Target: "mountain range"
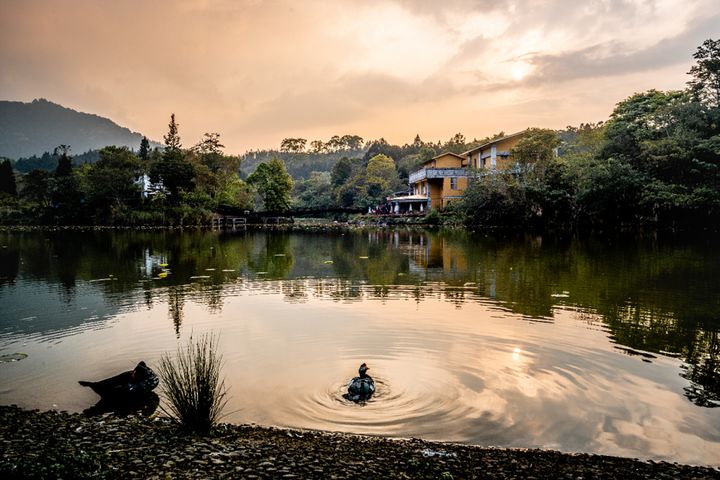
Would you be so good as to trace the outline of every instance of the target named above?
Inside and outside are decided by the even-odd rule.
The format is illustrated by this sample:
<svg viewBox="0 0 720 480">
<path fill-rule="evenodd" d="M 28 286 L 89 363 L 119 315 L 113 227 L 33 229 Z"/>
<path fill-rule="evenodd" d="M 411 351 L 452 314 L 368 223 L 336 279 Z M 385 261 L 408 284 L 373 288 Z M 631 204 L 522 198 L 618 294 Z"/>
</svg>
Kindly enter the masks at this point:
<svg viewBox="0 0 720 480">
<path fill-rule="evenodd" d="M 0 157 L 15 159 L 51 152 L 60 144 L 70 145 L 72 152 L 77 154 L 111 145 L 124 146 L 137 150 L 143 135 L 121 126 L 107 118 L 74 110 L 44 99 L 36 99 L 29 103 L 14 101 L 0 101 Z M 156 142 L 151 142 L 151 146 L 160 146 Z"/>
</svg>

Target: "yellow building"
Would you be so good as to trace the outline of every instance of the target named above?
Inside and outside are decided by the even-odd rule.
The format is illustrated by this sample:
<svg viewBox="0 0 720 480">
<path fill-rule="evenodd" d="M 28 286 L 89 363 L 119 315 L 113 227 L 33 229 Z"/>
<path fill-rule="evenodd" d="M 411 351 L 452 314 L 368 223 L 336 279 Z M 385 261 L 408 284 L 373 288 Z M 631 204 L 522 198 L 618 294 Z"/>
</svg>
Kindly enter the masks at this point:
<svg viewBox="0 0 720 480">
<path fill-rule="evenodd" d="M 515 168 L 516 165 L 511 152 L 528 131 L 522 131 L 516 133 L 495 139 L 485 143 L 463 153 L 466 163 L 469 167 L 480 171 L 485 170 L 509 170 Z"/>
<path fill-rule="evenodd" d="M 410 195 L 406 197 L 396 197 L 391 200 L 396 213 L 403 213 L 409 210 L 413 211 L 444 207 L 452 200 L 460 198 L 468 183 L 469 171 L 466 167 L 465 157 L 450 152 L 446 152 L 434 157 L 423 164 L 420 170 L 411 173 L 409 177 L 410 189 Z"/>
<path fill-rule="evenodd" d="M 409 175 L 410 195 L 394 197 L 391 201 L 394 213 L 401 213 L 423 211 L 435 208 L 445 208 L 449 202 L 461 198 L 471 178 L 494 172 L 513 170 L 516 166 L 511 151 L 528 131 L 522 131 L 486 142 L 459 155 L 449 152 L 443 153 L 424 163 L 419 170 L 413 172 Z"/>
</svg>

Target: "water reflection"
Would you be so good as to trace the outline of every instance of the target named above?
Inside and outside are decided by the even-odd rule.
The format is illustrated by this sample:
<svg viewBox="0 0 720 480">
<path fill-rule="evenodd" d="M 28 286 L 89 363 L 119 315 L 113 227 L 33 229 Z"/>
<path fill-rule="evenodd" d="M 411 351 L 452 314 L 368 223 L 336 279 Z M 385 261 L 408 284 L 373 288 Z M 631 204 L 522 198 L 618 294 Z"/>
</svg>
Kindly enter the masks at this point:
<svg viewBox="0 0 720 480">
<path fill-rule="evenodd" d="M 267 362 L 267 371 L 255 372 L 249 380 L 238 373 L 237 382 L 271 396 L 273 384 L 298 380 L 280 372 L 289 367 L 266 353 L 305 348 L 323 359 L 315 367 L 357 368 L 360 360 L 370 359 L 383 389 L 357 415 L 337 401 L 342 385 L 308 373 L 293 400 L 271 405 L 279 413 L 269 421 L 305 419 L 309 425 L 361 426 L 376 433 L 420 431 L 430 436 L 453 423 L 453 439 L 509 444 L 532 429 L 534 439 L 563 437 L 570 444 L 640 445 L 648 439 L 632 430 L 640 421 L 631 394 L 612 392 L 619 387 L 653 392 L 668 405 L 676 404 L 666 393 L 681 394 L 702 409 L 720 404 L 720 283 L 720 254 L 707 244 L 585 240 L 555 242 L 539 237 L 508 238 L 476 236 L 462 232 L 436 232 L 405 230 L 372 230 L 339 234 L 287 233 L 248 231 L 231 234 L 211 232 L 90 232 L 0 233 L 0 353 L 33 341 L 50 344 L 81 332 L 108 330 L 104 342 L 112 342 L 131 324 L 143 347 L 161 351 L 167 347 L 156 339 L 168 332 L 177 339 L 193 328 L 219 322 L 225 330 L 237 331 L 233 340 Z M 718 426 L 705 435 L 719 442 Z M 154 322 L 156 310 L 165 315 L 160 325 Z M 528 415 L 545 415 L 546 421 L 531 420 Z M 568 406 L 587 409 L 569 415 Z M 646 419 L 644 429 L 661 428 Z M 655 381 L 669 389 L 657 393 Z M 138 356 L 147 353 L 129 343 Z"/>
</svg>

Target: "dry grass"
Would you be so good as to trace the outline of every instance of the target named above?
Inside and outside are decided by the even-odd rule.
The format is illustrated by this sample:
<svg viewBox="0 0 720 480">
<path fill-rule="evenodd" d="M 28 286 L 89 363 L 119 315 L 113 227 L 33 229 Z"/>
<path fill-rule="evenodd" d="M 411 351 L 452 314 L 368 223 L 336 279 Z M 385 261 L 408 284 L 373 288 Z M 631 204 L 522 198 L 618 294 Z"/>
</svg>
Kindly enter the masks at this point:
<svg viewBox="0 0 720 480">
<path fill-rule="evenodd" d="M 186 347 L 178 347 L 177 355 L 173 358 L 166 354 L 161 358 L 159 370 L 161 376 L 165 401 L 160 409 L 178 422 L 185 430 L 202 435 L 207 434 L 211 428 L 221 417 L 221 413 L 227 402 L 227 389 L 223 378 L 221 378 L 222 356 L 217 353 L 217 337 L 212 334 L 204 334 L 198 340 L 191 337 Z"/>
</svg>

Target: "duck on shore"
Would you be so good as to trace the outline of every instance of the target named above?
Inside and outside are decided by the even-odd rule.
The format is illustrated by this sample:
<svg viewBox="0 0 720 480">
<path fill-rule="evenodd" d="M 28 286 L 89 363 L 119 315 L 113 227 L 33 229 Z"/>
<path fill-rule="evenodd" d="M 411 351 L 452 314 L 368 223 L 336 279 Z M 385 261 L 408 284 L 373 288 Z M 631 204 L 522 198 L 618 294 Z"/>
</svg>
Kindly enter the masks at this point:
<svg viewBox="0 0 720 480">
<path fill-rule="evenodd" d="M 369 367 L 363 362 L 358 370 L 359 376 L 353 378 L 348 386 L 348 392 L 344 396 L 345 398 L 354 402 L 360 402 L 369 400 L 375 392 L 375 384 L 373 378 L 366 374 Z"/>
<path fill-rule="evenodd" d="M 132 395 L 136 396 L 146 394 L 152 391 L 159 383 L 159 379 L 155 373 L 146 365 L 144 361 L 140 361 L 133 370 L 124 372 L 112 377 L 97 382 L 79 381 L 80 385 L 91 388 L 94 392 L 104 398 L 109 399 L 125 397 Z"/>
</svg>

